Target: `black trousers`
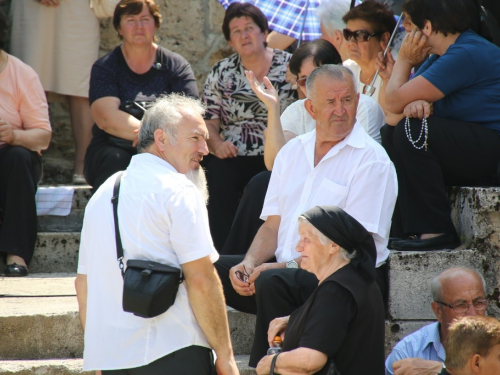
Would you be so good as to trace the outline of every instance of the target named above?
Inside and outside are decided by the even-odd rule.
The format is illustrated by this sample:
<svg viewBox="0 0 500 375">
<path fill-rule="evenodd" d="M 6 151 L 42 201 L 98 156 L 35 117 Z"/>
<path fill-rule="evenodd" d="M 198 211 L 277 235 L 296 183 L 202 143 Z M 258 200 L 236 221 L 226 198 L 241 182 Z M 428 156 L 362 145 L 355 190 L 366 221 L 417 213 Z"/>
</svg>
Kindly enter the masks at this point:
<svg viewBox="0 0 500 375">
<path fill-rule="evenodd" d="M 266 170 L 262 156 L 238 156 L 234 158 L 220 159 L 212 155 L 209 156 L 203 164 L 206 168 L 207 172 L 207 179 L 210 197 L 208 207 L 208 211 L 210 228 L 215 247 L 218 251 L 222 250 L 227 237 L 230 231 L 238 206 L 239 199 L 245 187 L 252 177 L 258 173 Z"/>
<path fill-rule="evenodd" d="M 111 175 L 117 172 L 125 170 L 128 166 L 132 157 L 137 153 L 132 153 L 122 148 L 113 145 L 109 143 L 102 143 L 94 145 L 90 145 L 87 150 L 84 163 L 84 175 L 87 181 L 93 188 L 94 193 Z"/>
<path fill-rule="evenodd" d="M 467 186 L 476 186 L 485 184 L 498 183 L 496 179 L 500 160 L 500 135 L 495 131 L 479 125 L 434 117 L 428 119 L 428 149 L 417 150 L 409 141 L 405 132 L 403 119 L 395 128 L 387 125 L 381 129 L 382 143 L 394 164 L 397 172 L 399 191 L 392 231 L 392 236 L 401 236 L 414 233 L 456 233 L 451 217 L 451 205 L 446 197 L 446 185 Z M 415 141 L 419 136 L 422 126 L 420 119 L 410 119 L 411 135 Z"/>
<path fill-rule="evenodd" d="M 260 218 L 265 198 L 271 175 L 271 171 L 265 171 L 259 173 L 250 180 L 246 186 L 240 202 L 230 231 L 220 254 L 225 255 L 244 255 L 250 246 L 258 230 L 264 222 Z"/>
<path fill-rule="evenodd" d="M 195 375 L 215 375 L 214 358 L 211 350 L 207 348 L 198 346 L 191 346 L 176 351 L 144 366 L 130 369 L 114 370 L 106 370 L 102 371 L 102 375 Z"/>
<path fill-rule="evenodd" d="M 267 332 L 271 321 L 278 317 L 287 316 L 304 304 L 318 285 L 318 281 L 315 275 L 301 269 L 275 269 L 263 271 L 255 281 L 256 294 L 252 296 L 242 296 L 236 293 L 229 279 L 229 270 L 244 259 L 244 255 L 230 255 L 228 256 L 221 256 L 215 265 L 222 283 L 227 305 L 239 311 L 256 315 L 255 334 L 250 356 L 249 365 L 255 368 L 261 358 L 266 355 L 269 345 L 267 339 Z M 385 302 L 387 298 L 387 271 L 385 265 L 377 270 L 377 280 Z"/>
<path fill-rule="evenodd" d="M 42 159 L 38 153 L 30 151 L 23 147 L 3 146 L 0 151 L 0 251 L 3 255 L 12 254 L 19 256 L 29 265 L 33 255 L 37 234 L 37 218 L 35 196 L 38 184 L 42 175 Z"/>
</svg>

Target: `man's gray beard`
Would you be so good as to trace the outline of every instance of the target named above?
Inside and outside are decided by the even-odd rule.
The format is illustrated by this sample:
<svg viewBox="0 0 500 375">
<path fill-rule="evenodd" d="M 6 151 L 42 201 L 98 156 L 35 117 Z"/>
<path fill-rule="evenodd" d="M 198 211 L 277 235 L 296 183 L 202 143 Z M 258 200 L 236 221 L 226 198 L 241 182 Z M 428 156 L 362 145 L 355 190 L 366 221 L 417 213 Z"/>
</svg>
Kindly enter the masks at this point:
<svg viewBox="0 0 500 375">
<path fill-rule="evenodd" d="M 202 167 L 198 167 L 198 168 L 190 170 L 185 174 L 188 179 L 198 188 L 206 205 L 208 204 L 209 195 L 208 190 L 207 182 L 204 169 Z"/>
</svg>

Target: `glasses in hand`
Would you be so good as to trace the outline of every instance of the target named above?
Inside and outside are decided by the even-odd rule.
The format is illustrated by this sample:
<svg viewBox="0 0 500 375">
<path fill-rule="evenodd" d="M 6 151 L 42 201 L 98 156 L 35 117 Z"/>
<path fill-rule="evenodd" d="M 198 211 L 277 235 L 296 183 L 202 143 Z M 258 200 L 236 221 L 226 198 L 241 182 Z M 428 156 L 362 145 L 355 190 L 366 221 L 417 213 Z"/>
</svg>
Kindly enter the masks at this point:
<svg viewBox="0 0 500 375">
<path fill-rule="evenodd" d="M 243 266 L 244 272 L 240 270 L 236 270 L 235 273 L 237 279 L 244 283 L 248 283 L 249 276 L 250 276 L 247 271 L 244 265 Z"/>
<path fill-rule="evenodd" d="M 441 301 L 434 301 L 437 303 L 452 309 L 455 313 L 461 315 L 466 313 L 469 309 L 471 305 L 473 306 L 476 311 L 485 311 L 488 305 L 488 301 L 484 299 L 482 300 L 477 300 L 472 303 L 473 304 L 467 303 L 460 303 L 454 306 L 448 304 Z"/>
<path fill-rule="evenodd" d="M 371 33 L 366 30 L 360 30 L 352 31 L 346 28 L 344 29 L 343 30 L 343 35 L 346 41 L 350 41 L 353 37 L 355 42 L 367 42 L 372 37 L 381 35 L 383 33 Z"/>
</svg>

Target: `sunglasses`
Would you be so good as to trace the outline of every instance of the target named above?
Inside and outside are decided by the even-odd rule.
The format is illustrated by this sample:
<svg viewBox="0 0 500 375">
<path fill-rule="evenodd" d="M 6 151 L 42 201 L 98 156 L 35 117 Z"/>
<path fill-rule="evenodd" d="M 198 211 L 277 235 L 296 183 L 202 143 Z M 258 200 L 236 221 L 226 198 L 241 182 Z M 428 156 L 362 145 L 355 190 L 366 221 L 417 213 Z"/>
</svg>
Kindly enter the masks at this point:
<svg viewBox="0 0 500 375">
<path fill-rule="evenodd" d="M 346 41 L 350 41 L 353 37 L 356 42 L 367 42 L 372 37 L 382 35 L 382 33 L 371 33 L 366 30 L 361 30 L 351 31 L 348 29 L 343 29 L 343 35 Z"/>
</svg>

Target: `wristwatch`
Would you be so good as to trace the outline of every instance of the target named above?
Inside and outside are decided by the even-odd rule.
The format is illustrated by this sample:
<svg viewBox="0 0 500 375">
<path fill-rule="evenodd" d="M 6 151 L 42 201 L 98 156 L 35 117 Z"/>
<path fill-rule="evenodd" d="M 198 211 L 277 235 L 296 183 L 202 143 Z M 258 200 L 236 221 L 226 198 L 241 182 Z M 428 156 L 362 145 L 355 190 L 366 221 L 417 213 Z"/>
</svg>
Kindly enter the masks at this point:
<svg viewBox="0 0 500 375">
<path fill-rule="evenodd" d="M 293 259 L 286 262 L 286 268 L 298 269 L 299 267 L 298 263 Z"/>
</svg>

